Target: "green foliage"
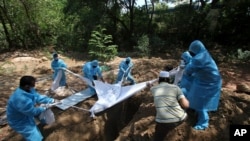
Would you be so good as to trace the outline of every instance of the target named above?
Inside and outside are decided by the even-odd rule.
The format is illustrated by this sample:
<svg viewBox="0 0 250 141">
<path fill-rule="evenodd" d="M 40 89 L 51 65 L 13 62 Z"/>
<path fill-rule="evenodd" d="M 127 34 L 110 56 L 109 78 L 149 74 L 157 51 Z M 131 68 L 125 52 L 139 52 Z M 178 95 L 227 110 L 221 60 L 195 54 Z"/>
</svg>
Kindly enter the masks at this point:
<svg viewBox="0 0 250 141">
<path fill-rule="evenodd" d="M 18 49 L 23 48 L 28 49 L 32 49 L 46 45 L 55 44 L 57 36 L 62 32 L 64 32 L 64 26 L 62 9 L 66 0 L 55 0 L 51 1 L 45 0 L 44 1 L 38 0 L 27 0 L 23 1 L 19 0 L 3 0 L 0 4 L 1 9 L 0 16 L 2 17 L 0 21 L 1 21 L 0 31 L 5 34 L 0 34 L 0 45 L 6 45 L 1 48 L 14 48 Z"/>
<path fill-rule="evenodd" d="M 165 41 L 160 38 L 160 37 L 156 35 L 152 35 L 154 36 L 151 36 L 150 41 L 151 50 L 151 54 L 158 53 L 164 51 L 165 53 L 166 49 L 166 45 L 165 47 L 166 44 Z"/>
<path fill-rule="evenodd" d="M 112 68 L 110 66 L 106 65 L 104 65 L 100 66 L 100 67 L 102 71 L 103 72 L 110 71 Z"/>
<path fill-rule="evenodd" d="M 150 54 L 150 50 L 149 41 L 149 37 L 146 35 L 142 35 L 138 40 L 137 44 L 139 44 L 134 48 L 137 50 L 138 56 L 145 57 L 143 56 L 148 56 L 149 58 Z"/>
<path fill-rule="evenodd" d="M 64 34 L 59 37 L 58 41 L 58 46 L 66 48 L 65 47 L 65 45 L 69 49 L 77 51 L 86 52 L 88 51 L 87 46 L 88 46 L 88 42 L 91 37 L 91 33 L 97 25 L 104 25 L 106 21 L 110 22 L 108 23 L 109 25 L 111 21 L 105 16 L 106 14 L 107 7 L 106 2 L 105 0 L 68 0 L 66 4 L 65 5 L 63 12 L 64 12 L 68 29 Z M 87 47 L 85 48 L 82 47 Z"/>
<path fill-rule="evenodd" d="M 117 55 L 117 45 L 114 45 L 112 40 L 112 36 L 110 35 L 105 34 L 106 29 L 101 27 L 102 26 L 98 26 L 97 29 L 98 30 L 93 30 L 91 34 L 91 37 L 88 43 L 89 50 L 88 52 L 91 58 L 94 58 L 100 60 L 104 62 L 111 60 Z"/>
<path fill-rule="evenodd" d="M 250 58 L 250 51 L 248 50 L 243 51 L 242 49 L 238 49 L 235 51 L 230 51 L 230 52 L 226 54 L 225 61 L 233 62 L 237 61 L 236 62 L 248 61 Z"/>
<path fill-rule="evenodd" d="M 237 58 L 241 60 L 249 60 L 250 58 L 250 51 L 247 50 L 243 51 L 241 50 L 243 49 L 238 49 L 237 51 L 238 55 L 237 53 Z"/>
<path fill-rule="evenodd" d="M 169 9 L 167 5 L 156 3 L 159 1 L 154 1 L 154 12 L 152 7 L 137 7 L 133 5 L 134 1 L 130 0 L 121 2 L 117 1 L 97 0 L 55 0 L 51 1 L 47 0 L 2 0 L 0 3 L 1 10 L 0 15 L 0 50 L 9 49 L 33 49 L 50 45 L 56 45 L 56 50 L 67 51 L 71 50 L 85 52 L 89 52 L 91 57 L 106 60 L 112 59 L 117 52 L 118 44 L 120 53 L 137 50 L 139 56 L 148 56 L 155 52 L 165 51 L 170 47 L 184 47 L 195 39 L 206 40 L 207 42 L 214 41 L 226 44 L 249 45 L 249 25 L 250 10 L 249 12 L 250 0 L 227 0 L 229 1 L 220 0 L 220 6 L 212 10 L 209 4 L 197 11 L 189 4 L 178 6 L 173 9 Z M 104 35 L 104 31 L 100 30 L 93 31 L 98 24 L 106 29 Z M 215 14 L 209 15 L 214 10 Z M 235 48 L 230 48 L 230 50 L 235 50 Z M 242 46 L 243 50 L 247 49 Z M 179 44 L 184 46 L 177 46 Z"/>
<path fill-rule="evenodd" d="M 248 0 L 241 0 L 239 1 L 232 0 L 223 3 L 225 5 L 222 10 L 221 8 L 220 14 L 218 18 L 218 22 L 215 36 L 216 41 L 222 44 L 227 45 L 247 45 L 249 42 L 250 31 L 249 33 L 250 26 L 250 8 L 249 10 L 250 5 L 250 1 Z"/>
</svg>

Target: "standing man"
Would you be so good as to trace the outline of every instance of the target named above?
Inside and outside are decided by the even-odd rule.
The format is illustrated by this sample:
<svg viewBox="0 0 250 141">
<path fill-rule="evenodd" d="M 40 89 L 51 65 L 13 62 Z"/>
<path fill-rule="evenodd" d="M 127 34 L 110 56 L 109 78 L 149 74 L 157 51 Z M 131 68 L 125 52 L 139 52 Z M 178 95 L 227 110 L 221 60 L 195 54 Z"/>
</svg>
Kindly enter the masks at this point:
<svg viewBox="0 0 250 141">
<path fill-rule="evenodd" d="M 115 84 L 116 83 L 117 83 L 123 79 L 124 78 L 128 80 L 129 82 L 130 80 L 130 84 L 133 85 L 136 83 L 132 75 L 131 76 L 131 72 L 133 65 L 132 61 L 130 57 L 127 57 L 126 59 L 120 62 L 119 66 L 119 70 Z"/>
<path fill-rule="evenodd" d="M 187 118 L 187 114 L 184 109 L 187 109 L 189 106 L 189 101 L 187 100 L 182 92 L 178 86 L 171 84 L 170 85 L 170 81 L 169 72 L 165 71 L 161 71 L 159 75 L 159 84 L 150 88 L 151 92 L 154 98 L 154 103 L 156 110 L 156 117 L 155 119 L 156 123 L 155 132 L 155 136 L 154 141 L 163 141 L 165 137 L 169 132 L 182 123 Z"/>
<path fill-rule="evenodd" d="M 208 111 L 216 111 L 218 107 L 220 97 L 222 82 L 221 76 L 219 72 L 218 68 L 215 62 L 201 41 L 197 40 L 195 40 L 190 44 L 189 48 L 189 52 L 192 56 L 191 63 L 188 64 L 185 69 L 185 73 L 190 76 L 193 76 L 193 80 L 190 87 L 190 90 L 187 95 L 187 98 L 190 102 L 190 108 L 194 109 L 198 114 L 198 120 L 196 124 L 193 128 L 197 130 L 204 130 L 208 128 L 209 122 L 209 118 Z"/>
<path fill-rule="evenodd" d="M 98 60 L 94 60 L 90 62 L 88 62 L 84 65 L 83 66 L 82 70 L 84 77 L 88 78 L 91 81 L 100 79 L 101 81 L 105 82 L 102 76 L 102 72 L 100 66 L 99 68 L 99 64 Z M 89 87 L 91 90 L 91 92 L 95 92 L 95 89 L 93 87 L 89 86 Z"/>
<path fill-rule="evenodd" d="M 7 104 L 7 119 L 9 126 L 24 137 L 26 141 L 42 141 L 43 137 L 38 128 L 34 119 L 34 117 L 36 117 L 46 110 L 46 108 L 44 107 L 37 107 L 34 105 L 44 103 L 42 104 L 47 104 L 59 101 L 40 94 L 36 92 L 34 88 L 36 79 L 32 76 L 23 76 L 20 80 L 19 86 L 10 97 Z"/>
<path fill-rule="evenodd" d="M 53 61 L 51 63 L 51 68 L 52 68 L 54 72 L 53 73 L 53 81 L 55 80 L 60 70 L 62 74 L 60 81 L 59 82 L 59 86 L 67 86 L 66 79 L 65 71 L 62 69 L 60 68 L 67 68 L 67 66 L 65 62 L 61 59 L 58 58 L 58 54 L 57 53 L 53 53 Z"/>
</svg>

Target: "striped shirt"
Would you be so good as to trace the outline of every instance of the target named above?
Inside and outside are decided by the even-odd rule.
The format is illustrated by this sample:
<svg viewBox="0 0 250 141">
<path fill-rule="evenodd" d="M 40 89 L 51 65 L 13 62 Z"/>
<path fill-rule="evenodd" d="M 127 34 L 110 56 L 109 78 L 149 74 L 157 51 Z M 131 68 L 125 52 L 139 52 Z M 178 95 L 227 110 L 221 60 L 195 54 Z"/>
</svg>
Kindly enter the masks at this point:
<svg viewBox="0 0 250 141">
<path fill-rule="evenodd" d="M 182 109 L 178 101 L 182 98 L 186 97 L 184 95 L 178 86 L 171 84 L 170 84 L 163 82 L 159 83 L 161 84 L 152 87 L 151 90 L 152 93 L 154 98 L 154 103 L 156 110 L 156 122 L 163 123 L 170 123 L 177 122 L 181 121 L 185 119 L 187 115 L 184 109 Z"/>
</svg>

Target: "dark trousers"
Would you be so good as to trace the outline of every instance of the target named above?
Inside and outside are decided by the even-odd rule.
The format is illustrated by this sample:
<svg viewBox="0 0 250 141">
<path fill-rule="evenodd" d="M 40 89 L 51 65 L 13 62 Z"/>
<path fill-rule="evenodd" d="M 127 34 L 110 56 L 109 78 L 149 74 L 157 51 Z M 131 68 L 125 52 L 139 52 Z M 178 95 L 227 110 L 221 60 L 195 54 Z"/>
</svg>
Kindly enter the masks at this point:
<svg viewBox="0 0 250 141">
<path fill-rule="evenodd" d="M 168 133 L 176 127 L 183 123 L 184 119 L 183 121 L 173 123 L 162 123 L 156 122 L 155 133 L 154 141 L 164 141 L 164 139 Z"/>
</svg>

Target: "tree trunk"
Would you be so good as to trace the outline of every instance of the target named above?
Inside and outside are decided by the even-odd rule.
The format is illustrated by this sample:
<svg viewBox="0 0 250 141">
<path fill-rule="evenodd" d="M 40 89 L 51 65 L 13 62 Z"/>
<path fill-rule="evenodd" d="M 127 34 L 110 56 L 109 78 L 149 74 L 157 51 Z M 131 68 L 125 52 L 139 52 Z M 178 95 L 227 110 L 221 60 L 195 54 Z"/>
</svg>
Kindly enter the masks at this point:
<svg viewBox="0 0 250 141">
<path fill-rule="evenodd" d="M 6 26 L 6 23 L 3 17 L 5 17 L 3 16 L 7 14 L 3 14 L 4 12 L 3 6 L 2 8 L 0 5 L 1 10 L 0 8 L 0 20 L 3 26 L 5 35 L 6 37 L 7 43 L 8 41 L 9 47 L 8 47 L 9 49 L 12 45 L 12 42 L 10 36 L 10 35 Z"/>
</svg>

